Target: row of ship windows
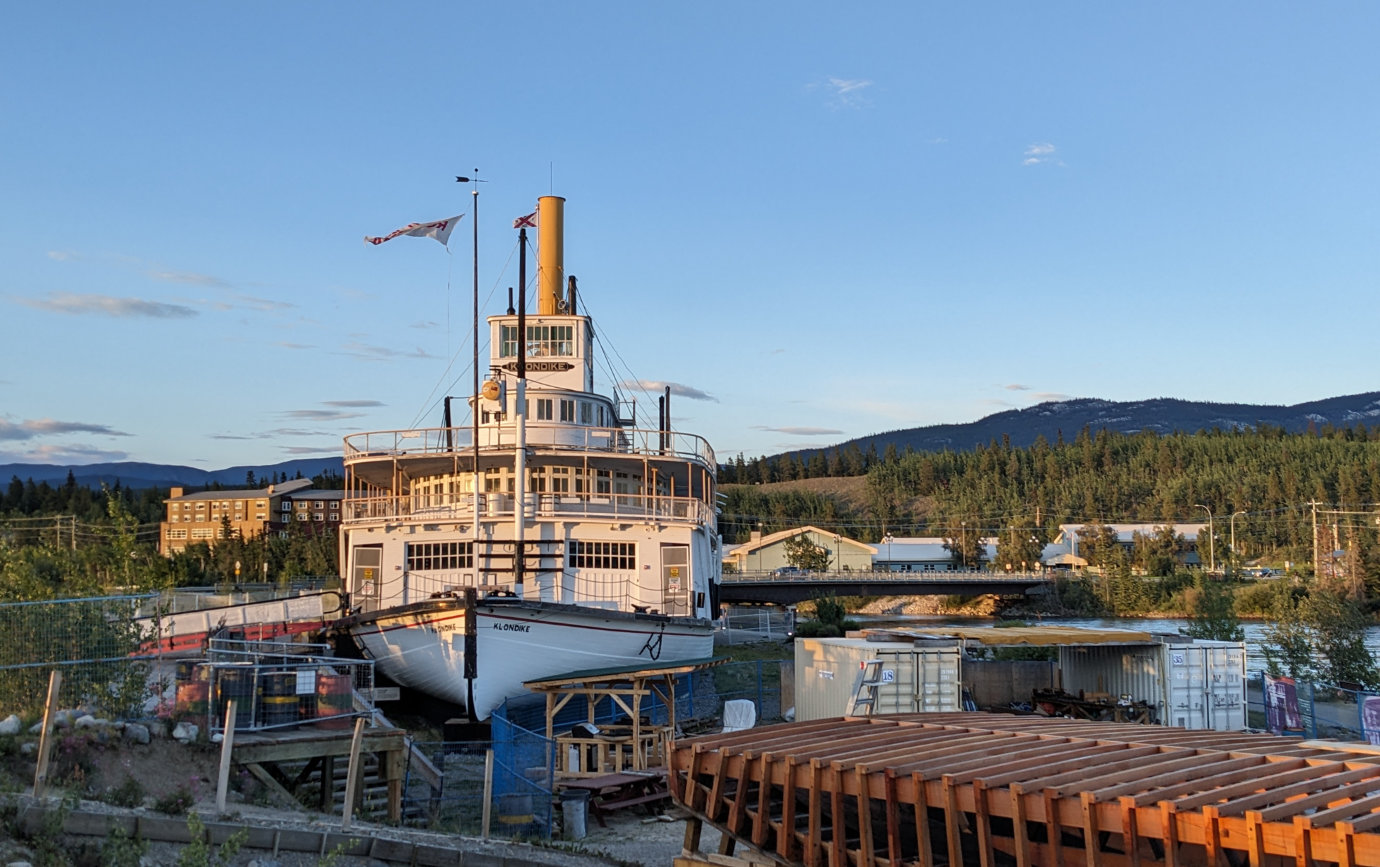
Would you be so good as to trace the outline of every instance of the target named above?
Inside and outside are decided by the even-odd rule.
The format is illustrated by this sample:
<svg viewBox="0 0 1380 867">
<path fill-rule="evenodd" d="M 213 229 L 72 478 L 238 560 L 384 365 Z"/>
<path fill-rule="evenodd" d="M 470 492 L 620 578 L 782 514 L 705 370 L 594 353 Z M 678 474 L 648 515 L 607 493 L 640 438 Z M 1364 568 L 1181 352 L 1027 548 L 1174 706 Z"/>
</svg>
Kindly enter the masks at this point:
<svg viewBox="0 0 1380 867">
<path fill-rule="evenodd" d="M 604 542 L 570 541 L 567 545 L 566 561 L 569 568 L 585 568 L 619 570 L 636 570 L 636 542 Z M 473 542 L 468 541 L 414 543 L 407 546 L 406 569 L 410 571 L 467 569 L 473 567 Z"/>
<path fill-rule="evenodd" d="M 537 421 L 557 421 L 556 413 L 559 409 L 559 422 L 601 427 L 609 426 L 613 421 L 611 411 L 602 404 L 568 399 L 539 398 L 534 401 Z M 482 414 L 482 422 L 491 423 L 502 419 L 504 413 L 485 410 Z M 524 411 L 530 419 L 533 401 L 524 404 Z"/>
<path fill-rule="evenodd" d="M 581 468 L 551 466 L 533 468 L 528 471 L 526 490 L 530 493 L 581 494 L 589 492 L 597 494 L 636 494 L 641 492 L 641 479 L 639 475 L 600 469 L 586 471 Z M 440 497 L 447 495 L 467 494 L 471 492 L 471 476 L 441 477 L 414 483 L 413 494 L 418 497 Z M 483 475 L 483 490 L 487 493 L 514 493 L 515 476 L 510 468 L 487 468 Z"/>
</svg>

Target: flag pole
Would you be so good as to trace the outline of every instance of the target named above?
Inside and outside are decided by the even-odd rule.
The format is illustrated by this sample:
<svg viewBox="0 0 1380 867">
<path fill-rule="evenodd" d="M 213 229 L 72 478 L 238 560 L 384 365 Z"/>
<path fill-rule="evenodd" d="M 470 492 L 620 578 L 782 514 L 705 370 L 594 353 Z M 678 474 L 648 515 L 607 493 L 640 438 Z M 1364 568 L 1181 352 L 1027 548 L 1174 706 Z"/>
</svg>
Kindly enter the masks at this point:
<svg viewBox="0 0 1380 867">
<path fill-rule="evenodd" d="M 479 427 L 479 400 L 480 390 L 478 341 L 479 333 L 478 198 L 478 170 L 476 167 L 473 178 L 457 177 L 457 182 L 473 182 L 472 196 L 473 268 L 473 331 L 472 335 L 473 365 L 473 384 L 471 401 L 473 462 L 472 485 L 473 514 L 472 531 L 472 561 L 475 570 L 476 586 L 480 583 L 480 492 L 481 478 L 479 462 L 480 458 Z"/>
</svg>

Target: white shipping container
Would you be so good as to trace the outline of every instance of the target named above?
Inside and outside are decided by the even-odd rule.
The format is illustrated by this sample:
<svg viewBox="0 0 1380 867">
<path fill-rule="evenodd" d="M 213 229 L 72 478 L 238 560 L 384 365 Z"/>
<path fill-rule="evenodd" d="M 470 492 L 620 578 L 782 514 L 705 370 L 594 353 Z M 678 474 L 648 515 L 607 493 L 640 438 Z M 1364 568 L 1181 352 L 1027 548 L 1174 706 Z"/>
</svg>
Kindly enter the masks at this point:
<svg viewBox="0 0 1380 867">
<path fill-rule="evenodd" d="M 795 643 L 796 718 L 801 721 L 837 717 L 845 714 L 866 662 L 873 659 L 881 662 L 873 714 L 958 711 L 962 709 L 961 650 L 956 644 L 940 646 L 919 646 L 910 642 L 879 642 L 858 638 L 798 638 Z"/>
<path fill-rule="evenodd" d="M 1246 652 L 1244 643 L 1185 639 L 1145 645 L 1088 645 L 1060 647 L 1059 662 L 1063 690 L 1072 694 L 1104 693 L 1115 699 L 1124 696 L 1153 705 L 1158 723 L 1190 729 L 1228 731 L 1246 728 L 1245 671 Z"/>
</svg>

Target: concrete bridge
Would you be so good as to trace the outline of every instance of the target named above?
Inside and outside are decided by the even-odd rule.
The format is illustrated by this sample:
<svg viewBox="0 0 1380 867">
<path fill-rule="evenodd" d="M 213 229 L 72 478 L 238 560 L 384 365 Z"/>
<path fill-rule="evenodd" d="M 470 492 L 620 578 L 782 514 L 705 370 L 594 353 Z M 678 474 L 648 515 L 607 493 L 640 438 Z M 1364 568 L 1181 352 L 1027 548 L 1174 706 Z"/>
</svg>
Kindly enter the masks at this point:
<svg viewBox="0 0 1380 867">
<path fill-rule="evenodd" d="M 834 596 L 973 595 L 1022 595 L 1034 588 L 1050 585 L 1054 578 L 1043 572 L 995 572 L 973 571 L 935 572 L 810 572 L 785 575 L 769 572 L 724 573 L 719 596 L 724 603 L 757 603 L 789 605 L 816 598 Z"/>
</svg>

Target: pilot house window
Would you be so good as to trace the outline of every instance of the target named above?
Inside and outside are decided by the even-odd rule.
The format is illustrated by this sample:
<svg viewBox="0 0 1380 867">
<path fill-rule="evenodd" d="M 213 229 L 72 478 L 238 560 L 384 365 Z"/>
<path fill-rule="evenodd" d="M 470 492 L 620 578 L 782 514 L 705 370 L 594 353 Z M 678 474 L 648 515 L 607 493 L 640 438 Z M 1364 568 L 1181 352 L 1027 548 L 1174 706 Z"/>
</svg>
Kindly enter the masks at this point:
<svg viewBox="0 0 1380 867">
<path fill-rule="evenodd" d="M 551 356 L 570 357 L 574 356 L 574 325 L 527 325 L 527 357 L 547 357 Z M 500 357 L 517 357 L 517 341 L 518 329 L 516 325 L 500 325 Z"/>
</svg>

